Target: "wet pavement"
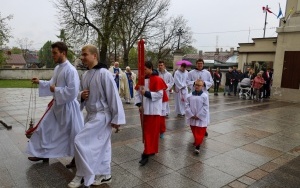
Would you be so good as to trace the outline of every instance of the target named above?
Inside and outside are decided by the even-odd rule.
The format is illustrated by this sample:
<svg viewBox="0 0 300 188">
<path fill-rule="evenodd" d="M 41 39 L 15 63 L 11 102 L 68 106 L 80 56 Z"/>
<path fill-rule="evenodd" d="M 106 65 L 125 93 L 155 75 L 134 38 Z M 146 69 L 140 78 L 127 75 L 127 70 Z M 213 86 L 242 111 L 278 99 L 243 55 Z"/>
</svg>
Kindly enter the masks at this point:
<svg viewBox="0 0 300 188">
<path fill-rule="evenodd" d="M 151 158 L 146 166 L 141 167 L 138 163 L 143 149 L 139 116 L 136 108 L 131 104 L 124 104 L 127 122 L 119 133 L 114 133 L 112 137 L 113 148 L 112 153 L 112 183 L 94 187 L 110 187 L 119 188 L 123 187 L 148 188 L 152 187 L 189 188 L 210 187 L 300 187 L 300 104 L 275 100 L 256 101 L 240 99 L 221 95 L 217 96 L 210 95 L 211 123 L 208 128 L 208 135 L 201 147 L 199 156 L 193 154 L 193 138 L 189 127 L 185 125 L 184 118 L 178 118 L 174 111 L 174 102 L 171 95 L 171 106 L 172 112 L 167 120 L 167 131 L 164 138 L 160 140 L 159 153 Z M 27 161 L 27 155 L 24 153 L 28 139 L 24 135 L 28 117 L 32 117 L 38 121 L 51 98 L 36 98 L 36 107 L 35 116 L 28 112 L 31 89 L 0 89 L 0 120 L 11 126 L 12 130 L 7 130 L 0 123 L 0 187 L 18 187 L 22 188 L 29 187 L 66 187 L 75 174 L 76 169 L 66 169 L 65 165 L 70 162 L 71 158 L 50 159 L 49 163 L 33 162 Z"/>
</svg>

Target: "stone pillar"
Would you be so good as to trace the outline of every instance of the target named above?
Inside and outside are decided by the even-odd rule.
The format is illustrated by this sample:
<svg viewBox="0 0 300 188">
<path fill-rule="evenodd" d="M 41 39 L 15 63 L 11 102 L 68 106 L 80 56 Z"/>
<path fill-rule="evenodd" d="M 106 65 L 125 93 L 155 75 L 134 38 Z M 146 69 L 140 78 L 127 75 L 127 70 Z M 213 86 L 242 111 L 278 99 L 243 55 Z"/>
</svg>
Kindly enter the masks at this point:
<svg viewBox="0 0 300 188">
<path fill-rule="evenodd" d="M 300 90 L 296 89 L 285 88 L 281 88 L 284 61 L 285 51 L 300 51 L 300 11 L 299 13 L 300 7 L 300 0 L 287 0 L 285 18 L 286 22 L 280 25 L 276 30 L 278 34 L 276 47 L 276 51 L 274 65 L 273 83 L 271 93 L 272 97 L 282 100 L 287 100 L 291 101 L 300 102 L 299 94 L 300 96 Z M 289 12 L 292 8 L 294 12 Z M 290 13 L 290 17 L 288 17 L 289 15 Z"/>
<path fill-rule="evenodd" d="M 174 54 L 173 67 L 173 71 L 174 73 L 177 69 L 176 61 L 177 62 L 181 60 L 182 60 L 183 56 L 183 51 L 179 49 L 178 49 L 174 51 L 173 56 Z"/>
</svg>

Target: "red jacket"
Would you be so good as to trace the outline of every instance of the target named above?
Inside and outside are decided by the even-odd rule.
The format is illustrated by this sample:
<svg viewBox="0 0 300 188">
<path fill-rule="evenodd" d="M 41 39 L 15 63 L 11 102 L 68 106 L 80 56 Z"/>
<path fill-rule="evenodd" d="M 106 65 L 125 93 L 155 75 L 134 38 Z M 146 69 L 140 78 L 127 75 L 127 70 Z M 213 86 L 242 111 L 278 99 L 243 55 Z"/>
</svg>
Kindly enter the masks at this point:
<svg viewBox="0 0 300 188">
<path fill-rule="evenodd" d="M 265 82 L 265 81 L 262 77 L 256 76 L 253 81 L 252 86 L 254 89 L 260 89 L 263 85 Z"/>
</svg>

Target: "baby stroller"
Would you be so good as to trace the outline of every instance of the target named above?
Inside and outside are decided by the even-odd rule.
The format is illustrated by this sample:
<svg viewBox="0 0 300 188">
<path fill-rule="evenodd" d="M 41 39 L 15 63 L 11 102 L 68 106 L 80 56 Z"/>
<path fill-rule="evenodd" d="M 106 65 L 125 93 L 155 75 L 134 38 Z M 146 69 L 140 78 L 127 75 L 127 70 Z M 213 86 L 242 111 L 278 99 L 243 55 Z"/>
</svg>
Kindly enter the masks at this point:
<svg viewBox="0 0 300 188">
<path fill-rule="evenodd" d="M 250 99 L 251 97 L 251 80 L 248 78 L 244 78 L 239 84 L 239 90 L 240 88 L 239 97 L 245 99 Z"/>
<path fill-rule="evenodd" d="M 251 97 L 251 86 L 249 85 L 240 85 L 240 87 L 239 98 L 244 99 L 250 99 Z"/>
</svg>

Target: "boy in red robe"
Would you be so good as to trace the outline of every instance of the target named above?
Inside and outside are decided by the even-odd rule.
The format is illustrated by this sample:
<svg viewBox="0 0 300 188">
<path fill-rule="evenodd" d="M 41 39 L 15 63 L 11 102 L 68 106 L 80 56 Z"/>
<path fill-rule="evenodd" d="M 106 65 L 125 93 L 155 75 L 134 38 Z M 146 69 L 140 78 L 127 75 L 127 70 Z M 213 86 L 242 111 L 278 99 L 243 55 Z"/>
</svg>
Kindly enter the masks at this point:
<svg viewBox="0 0 300 188">
<path fill-rule="evenodd" d="M 141 158 L 140 162 L 141 166 L 145 165 L 148 161 L 149 156 L 153 155 L 158 152 L 158 148 L 160 131 L 160 127 L 162 111 L 162 107 L 163 99 L 167 101 L 167 96 L 164 90 L 166 90 L 167 86 L 163 80 L 158 75 L 158 73 L 153 70 L 153 64 L 148 60 L 145 64 L 145 86 L 137 85 L 135 89 L 137 90 L 135 97 L 135 105 L 139 107 L 139 111 L 141 115 L 142 129 L 143 133 L 144 145 L 144 151 Z"/>
</svg>

